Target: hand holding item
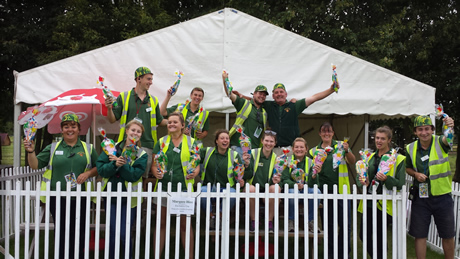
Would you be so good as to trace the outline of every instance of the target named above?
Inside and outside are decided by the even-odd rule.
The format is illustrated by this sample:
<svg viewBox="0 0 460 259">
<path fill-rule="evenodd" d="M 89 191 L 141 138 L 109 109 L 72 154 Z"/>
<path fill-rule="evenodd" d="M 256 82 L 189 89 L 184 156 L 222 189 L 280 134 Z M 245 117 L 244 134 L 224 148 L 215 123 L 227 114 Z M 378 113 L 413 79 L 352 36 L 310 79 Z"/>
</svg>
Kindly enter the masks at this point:
<svg viewBox="0 0 460 259">
<path fill-rule="evenodd" d="M 314 165 L 322 165 L 326 159 L 327 157 L 327 152 L 325 150 L 321 149 L 316 149 L 313 160 L 314 161 Z M 312 174 L 315 175 L 319 172 L 314 166 Z"/>
<path fill-rule="evenodd" d="M 242 149 L 243 153 L 246 153 L 251 154 L 251 142 L 250 137 L 245 134 L 244 135 L 243 129 L 242 127 L 238 127 L 236 131 L 240 133 L 239 142 L 240 146 Z"/>
<path fill-rule="evenodd" d="M 106 134 L 105 130 L 101 127 L 98 128 L 98 129 L 104 139 L 101 142 L 101 146 L 104 152 L 108 155 L 116 155 L 116 151 L 115 142 L 107 137 Z"/>
<path fill-rule="evenodd" d="M 126 158 L 122 156 L 121 156 L 117 158 L 116 161 L 115 165 L 118 167 L 120 167 L 126 164 L 127 162 Z"/>
<path fill-rule="evenodd" d="M 290 151 L 290 149 L 288 148 L 283 148 L 282 150 L 283 154 L 277 157 L 275 161 L 273 176 L 281 174 L 284 169 L 288 166 L 289 162 L 287 156 L 287 155 Z"/>
<path fill-rule="evenodd" d="M 25 150 L 29 153 L 33 153 L 35 149 L 35 145 L 33 140 L 26 140 L 24 137 L 23 143 Z"/>
<path fill-rule="evenodd" d="M 442 130 L 447 142 L 452 150 L 453 148 L 453 144 L 454 132 L 453 128 L 454 124 L 453 120 L 445 113 L 444 113 L 442 105 L 440 105 L 436 104 L 436 116 L 437 118 L 441 118 L 443 119 L 443 123 Z"/>
<path fill-rule="evenodd" d="M 336 69 L 336 65 L 332 64 L 331 63 L 332 71 L 332 80 L 333 84 L 332 85 L 333 89 L 337 94 L 340 87 L 338 81 Z"/>
<path fill-rule="evenodd" d="M 104 85 L 104 77 L 100 76 L 99 75 L 99 80 L 96 82 L 102 86 L 102 90 L 105 98 L 106 99 L 105 103 L 106 103 L 106 107 L 109 108 L 107 105 L 108 104 L 110 105 L 110 109 L 112 106 L 115 107 L 118 105 L 116 101 L 116 99 L 112 92 L 108 87 L 107 85 Z"/>
<path fill-rule="evenodd" d="M 180 84 L 182 76 L 184 75 L 182 71 L 176 71 L 175 74 L 177 77 L 177 79 L 171 88 L 171 96 L 174 96 L 176 94 Z"/>
</svg>

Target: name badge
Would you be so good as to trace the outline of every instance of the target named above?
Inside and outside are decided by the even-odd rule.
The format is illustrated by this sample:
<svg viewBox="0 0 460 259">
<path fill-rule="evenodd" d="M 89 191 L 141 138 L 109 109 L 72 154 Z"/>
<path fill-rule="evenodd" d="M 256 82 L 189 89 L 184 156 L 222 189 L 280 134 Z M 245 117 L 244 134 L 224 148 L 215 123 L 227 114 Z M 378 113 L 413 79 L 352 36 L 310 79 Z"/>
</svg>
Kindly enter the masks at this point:
<svg viewBox="0 0 460 259">
<path fill-rule="evenodd" d="M 421 160 L 423 162 L 429 159 L 429 157 L 430 156 L 426 155 L 422 157 Z"/>
<path fill-rule="evenodd" d="M 59 151 L 55 151 L 55 155 L 62 155 L 65 153 L 61 150 L 57 150 Z"/>
<path fill-rule="evenodd" d="M 146 108 L 146 112 L 151 112 L 152 111 L 152 107 L 148 107 L 150 108 Z"/>
<path fill-rule="evenodd" d="M 173 151 L 177 153 L 180 153 L 180 149 L 176 147 L 174 147 Z"/>
<path fill-rule="evenodd" d="M 263 167 L 263 163 L 259 163 L 258 167 L 259 165 L 259 167 Z"/>
</svg>

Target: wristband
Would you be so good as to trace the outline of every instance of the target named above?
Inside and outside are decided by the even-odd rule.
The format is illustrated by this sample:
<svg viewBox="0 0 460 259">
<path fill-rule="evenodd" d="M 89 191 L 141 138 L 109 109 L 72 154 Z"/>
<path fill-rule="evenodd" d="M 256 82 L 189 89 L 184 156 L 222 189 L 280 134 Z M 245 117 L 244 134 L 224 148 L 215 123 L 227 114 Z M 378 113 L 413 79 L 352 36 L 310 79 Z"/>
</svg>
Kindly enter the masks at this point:
<svg viewBox="0 0 460 259">
<path fill-rule="evenodd" d="M 35 153 L 35 150 L 31 152 L 27 151 L 27 153 L 31 154 L 29 153 Z"/>
</svg>

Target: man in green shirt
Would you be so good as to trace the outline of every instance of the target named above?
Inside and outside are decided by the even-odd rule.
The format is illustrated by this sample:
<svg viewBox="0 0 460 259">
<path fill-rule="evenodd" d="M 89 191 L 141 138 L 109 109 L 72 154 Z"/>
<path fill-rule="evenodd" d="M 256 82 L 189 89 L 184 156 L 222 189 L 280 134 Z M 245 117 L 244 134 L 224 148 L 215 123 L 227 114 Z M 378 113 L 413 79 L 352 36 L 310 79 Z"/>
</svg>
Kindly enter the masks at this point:
<svg viewBox="0 0 460 259">
<path fill-rule="evenodd" d="M 288 102 L 286 89 L 284 85 L 280 83 L 274 85 L 272 93 L 274 101 L 265 101 L 263 104 L 263 108 L 267 111 L 269 124 L 272 130 L 278 133 L 278 143 L 274 150 L 277 155 L 282 155 L 282 147 L 290 147 L 294 140 L 298 137 L 300 137 L 300 133 L 298 120 L 298 116 L 309 106 L 317 101 L 325 98 L 334 92 L 334 84 L 332 84 L 330 88 L 306 98 L 303 98 L 294 102 Z"/>
<path fill-rule="evenodd" d="M 198 116 L 197 121 L 198 127 L 193 129 L 186 128 L 183 134 L 189 135 L 197 140 L 201 142 L 208 134 L 209 128 L 209 112 L 204 109 L 200 111 L 201 107 L 201 103 L 204 97 L 204 91 L 202 88 L 198 87 L 193 88 L 190 94 L 191 102 L 183 104 L 179 103 L 168 108 L 166 108 L 172 96 L 172 86 L 168 91 L 165 99 L 161 105 L 160 109 L 161 115 L 166 117 L 173 112 L 177 111 L 182 113 L 186 122 L 186 125 L 189 125 L 194 116 Z"/>
<path fill-rule="evenodd" d="M 116 101 L 117 105 L 116 106 L 112 104 L 113 100 L 106 99 L 105 104 L 107 107 L 107 116 L 110 122 L 120 121 L 120 131 L 117 143 L 123 141 L 126 135 L 125 132 L 125 124 L 133 119 L 140 121 L 144 126 L 145 130 L 145 134 L 142 134 L 141 143 L 144 150 L 148 155 L 148 161 L 145 173 L 143 177 L 146 178 L 149 176 L 152 159 L 152 150 L 154 145 L 157 141 L 157 126 L 165 126 L 167 122 L 160 113 L 158 98 L 150 95 L 148 91 L 153 82 L 153 74 L 149 68 L 145 67 L 139 67 L 134 74 L 134 78 L 136 85 L 132 90 L 120 93 Z"/>
</svg>

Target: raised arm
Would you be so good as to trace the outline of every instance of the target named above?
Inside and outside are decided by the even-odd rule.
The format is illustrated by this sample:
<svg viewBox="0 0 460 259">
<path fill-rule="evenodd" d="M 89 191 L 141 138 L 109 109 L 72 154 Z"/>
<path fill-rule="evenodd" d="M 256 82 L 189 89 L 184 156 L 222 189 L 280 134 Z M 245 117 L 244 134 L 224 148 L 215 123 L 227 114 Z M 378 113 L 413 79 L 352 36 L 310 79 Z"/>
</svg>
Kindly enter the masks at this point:
<svg viewBox="0 0 460 259">
<path fill-rule="evenodd" d="M 105 104 L 107 108 L 107 117 L 110 123 L 112 123 L 116 122 L 116 118 L 114 114 L 112 109 L 113 105 L 112 106 L 113 101 L 108 98 L 106 99 L 105 100 Z"/>
<path fill-rule="evenodd" d="M 228 94 L 226 85 L 226 81 L 228 78 L 228 73 L 224 71 L 222 74 L 223 84 L 224 90 L 228 96 Z M 233 92 L 231 93 L 230 94 L 230 98 L 232 102 L 235 102 L 236 98 L 236 96 Z"/>
<path fill-rule="evenodd" d="M 172 96 L 171 95 L 173 86 L 171 86 L 167 91 L 166 97 L 165 98 L 161 104 L 160 108 L 160 112 L 162 116 L 167 116 L 167 106 Z"/>
<path fill-rule="evenodd" d="M 334 93 L 334 87 L 333 89 L 334 83 L 332 83 L 329 89 L 317 93 L 309 97 L 305 98 L 305 102 L 306 106 L 309 106 L 317 101 L 321 100 L 325 98 L 331 94 Z M 338 87 L 339 88 L 340 88 L 339 84 Z"/>
</svg>

